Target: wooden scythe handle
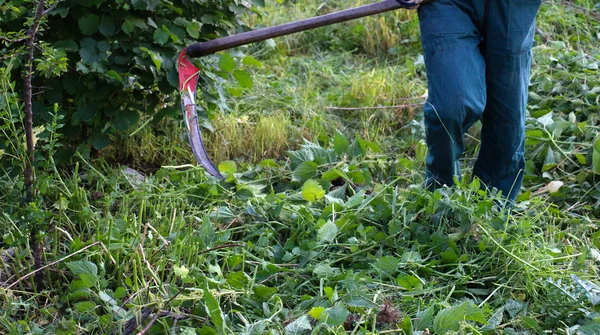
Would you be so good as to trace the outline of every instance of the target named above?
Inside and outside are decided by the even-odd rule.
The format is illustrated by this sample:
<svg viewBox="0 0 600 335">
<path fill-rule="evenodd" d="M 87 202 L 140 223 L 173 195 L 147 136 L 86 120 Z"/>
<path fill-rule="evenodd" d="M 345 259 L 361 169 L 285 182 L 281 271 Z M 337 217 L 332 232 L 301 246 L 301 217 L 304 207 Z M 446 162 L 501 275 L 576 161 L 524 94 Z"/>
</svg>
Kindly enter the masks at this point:
<svg viewBox="0 0 600 335">
<path fill-rule="evenodd" d="M 216 53 L 216 52 L 255 42 L 263 41 L 272 38 L 287 35 L 312 29 L 324 26 L 356 19 L 402 8 L 406 8 L 396 0 L 385 0 L 380 2 L 315 17 L 272 27 L 265 28 L 194 44 L 187 47 L 186 52 L 187 56 L 194 58 Z"/>
</svg>

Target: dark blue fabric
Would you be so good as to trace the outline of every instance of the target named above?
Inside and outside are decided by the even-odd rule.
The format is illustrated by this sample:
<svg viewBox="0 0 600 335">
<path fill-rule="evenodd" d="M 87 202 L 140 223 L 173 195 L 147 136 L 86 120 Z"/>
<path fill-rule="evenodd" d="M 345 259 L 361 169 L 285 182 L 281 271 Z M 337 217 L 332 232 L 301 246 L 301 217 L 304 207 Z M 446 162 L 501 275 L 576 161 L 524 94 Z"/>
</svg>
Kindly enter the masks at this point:
<svg viewBox="0 0 600 335">
<path fill-rule="evenodd" d="M 499 189 L 507 199 L 514 201 L 519 192 L 523 178 L 524 160 L 524 134 L 528 86 L 532 55 L 531 51 L 535 29 L 535 17 L 542 0 L 490 0 L 487 20 L 485 20 L 485 0 L 437 0 L 418 9 L 428 81 L 429 95 L 424 111 L 428 149 L 426 185 L 432 189 L 444 184 L 453 185 L 455 177 L 460 178 L 459 158 L 463 152 L 463 134 L 478 120 L 482 121 L 482 130 L 480 151 L 473 172 L 486 187 Z"/>
</svg>

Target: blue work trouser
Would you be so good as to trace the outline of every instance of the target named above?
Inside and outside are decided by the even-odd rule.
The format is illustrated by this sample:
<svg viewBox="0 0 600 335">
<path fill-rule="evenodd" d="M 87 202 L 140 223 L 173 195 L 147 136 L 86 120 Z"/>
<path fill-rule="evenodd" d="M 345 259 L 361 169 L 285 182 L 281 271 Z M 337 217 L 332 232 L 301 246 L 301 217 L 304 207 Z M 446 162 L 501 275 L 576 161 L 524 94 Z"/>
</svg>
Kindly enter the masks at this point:
<svg viewBox="0 0 600 335">
<path fill-rule="evenodd" d="M 453 185 L 453 177 L 460 177 L 459 158 L 463 152 L 463 134 L 478 120 L 482 120 L 481 142 L 479 154 L 473 173 L 486 187 L 499 189 L 505 197 L 513 201 L 521 188 L 524 171 L 524 132 L 533 40 L 535 32 L 535 18 L 542 0 L 437 0 L 418 9 L 428 81 L 429 95 L 424 111 L 428 149 L 426 185 L 431 189 L 444 184 Z"/>
</svg>

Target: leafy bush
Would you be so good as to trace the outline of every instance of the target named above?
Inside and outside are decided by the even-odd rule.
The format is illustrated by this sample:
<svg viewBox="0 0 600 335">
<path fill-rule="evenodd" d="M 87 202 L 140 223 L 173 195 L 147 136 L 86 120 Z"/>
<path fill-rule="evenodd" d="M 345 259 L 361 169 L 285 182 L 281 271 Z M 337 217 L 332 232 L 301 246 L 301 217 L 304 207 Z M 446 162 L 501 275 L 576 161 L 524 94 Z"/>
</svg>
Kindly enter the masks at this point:
<svg viewBox="0 0 600 335">
<path fill-rule="evenodd" d="M 130 0 L 124 1 L 86 0 L 51 2 L 38 37 L 39 42 L 36 55 L 36 71 L 33 84 L 37 91 L 34 104 L 38 125 L 45 114 L 39 112 L 56 103 L 61 105 L 66 124 L 64 132 L 75 138 L 88 140 L 97 150 L 109 144 L 109 135 L 128 129 L 140 119 L 140 113 L 147 114 L 158 120 L 169 114 L 178 116 L 175 91 L 178 85 L 176 55 L 186 46 L 194 42 L 216 38 L 246 28 L 238 17 L 253 10 L 252 5 L 244 6 L 233 0 L 203 1 L 181 0 L 170 1 L 152 0 Z M 37 1 L 20 1 L 0 2 L 0 28 L 2 61 L 14 63 L 13 72 L 22 72 L 25 61 L 24 39 Z M 206 102 L 212 106 L 223 105 L 220 85 L 229 74 L 221 72 L 213 57 L 197 61 L 202 70 L 200 85 L 205 91 Z M 253 0 L 253 4 L 262 4 L 262 0 Z"/>
</svg>

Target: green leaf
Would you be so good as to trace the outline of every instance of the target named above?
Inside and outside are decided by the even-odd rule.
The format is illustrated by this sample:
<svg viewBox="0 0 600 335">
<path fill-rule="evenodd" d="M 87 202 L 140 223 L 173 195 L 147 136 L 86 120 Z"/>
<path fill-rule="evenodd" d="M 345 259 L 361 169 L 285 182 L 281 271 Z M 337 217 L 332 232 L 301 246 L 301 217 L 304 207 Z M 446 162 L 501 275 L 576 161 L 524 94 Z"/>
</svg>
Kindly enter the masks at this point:
<svg viewBox="0 0 600 335">
<path fill-rule="evenodd" d="M 131 35 L 132 32 L 133 34 L 134 29 L 134 25 L 129 21 L 125 20 L 127 21 L 124 21 L 121 27 L 122 31 L 129 35 Z"/>
<path fill-rule="evenodd" d="M 308 334 L 308 332 L 312 330 L 312 327 L 309 319 L 308 316 L 304 315 L 290 323 L 284 328 L 285 334 L 286 335 L 304 335 Z"/>
<path fill-rule="evenodd" d="M 262 302 L 266 302 L 267 301 L 274 295 L 279 291 L 276 287 L 270 287 L 263 285 L 258 285 L 254 287 L 254 295 L 257 300 Z"/>
<path fill-rule="evenodd" d="M 118 82 L 122 82 L 122 78 L 117 72 L 113 70 L 110 70 L 105 73 L 105 75 L 108 77 Z"/>
<path fill-rule="evenodd" d="M 97 43 L 94 39 L 90 38 L 85 38 L 81 40 L 79 53 L 81 58 L 84 63 L 90 64 L 95 62 L 99 60 L 100 58 L 97 47 Z"/>
<path fill-rule="evenodd" d="M 235 162 L 231 161 L 224 161 L 220 163 L 219 162 L 218 168 L 221 173 L 232 175 L 237 172 L 237 167 Z"/>
<path fill-rule="evenodd" d="M 488 320 L 487 323 L 481 330 L 486 331 L 490 331 L 495 330 L 499 327 L 502 322 L 504 311 L 504 307 L 499 307 Z"/>
<path fill-rule="evenodd" d="M 313 274 L 320 278 L 325 278 L 334 276 L 338 274 L 339 273 L 339 269 L 331 267 L 330 265 L 324 263 L 320 263 L 315 266 L 315 267 L 313 271 Z"/>
<path fill-rule="evenodd" d="M 348 140 L 342 133 L 338 132 L 334 137 L 334 149 L 336 153 L 336 154 L 341 155 L 348 152 L 348 151 L 350 144 Z"/>
<path fill-rule="evenodd" d="M 204 293 L 204 299 L 206 311 L 210 317 L 213 323 L 218 330 L 224 330 L 224 320 L 223 313 L 220 307 L 218 301 L 214 297 L 207 286 L 203 289 Z"/>
<path fill-rule="evenodd" d="M 379 306 L 368 299 L 361 296 L 355 295 L 349 295 L 344 298 L 344 301 L 348 307 L 355 307 L 373 309 L 379 308 Z"/>
<path fill-rule="evenodd" d="M 193 21 L 191 21 L 187 23 L 185 27 L 186 28 L 186 32 L 190 35 L 189 36 L 195 39 L 199 38 L 200 33 L 200 29 L 201 27 L 199 22 Z"/>
<path fill-rule="evenodd" d="M 178 266 L 176 265 L 172 267 L 175 275 L 183 279 L 187 278 L 189 273 L 189 269 L 183 265 L 182 266 Z"/>
<path fill-rule="evenodd" d="M 102 18 L 100 24 L 98 28 L 101 34 L 108 37 L 108 36 L 112 36 L 115 32 L 116 28 L 114 20 L 111 17 L 107 16 L 102 16 Z"/>
<path fill-rule="evenodd" d="M 126 289 L 122 287 L 118 287 L 115 291 L 114 296 L 116 299 L 120 299 L 125 297 L 127 294 L 127 293 Z"/>
<path fill-rule="evenodd" d="M 90 36 L 97 32 L 100 24 L 100 18 L 98 15 L 94 14 L 86 14 L 79 18 L 78 22 L 79 28 L 82 34 L 89 36 Z"/>
<path fill-rule="evenodd" d="M 244 272 L 238 271 L 240 272 L 232 272 L 227 274 L 226 276 L 226 280 L 229 285 L 233 288 L 240 289 L 244 289 L 248 283 L 249 281 Z"/>
<path fill-rule="evenodd" d="M 67 263 L 67 266 L 71 272 L 75 275 L 87 274 L 95 276 L 99 275 L 98 274 L 98 270 L 96 264 L 93 263 L 89 261 L 85 261 L 81 260 L 82 261 L 74 261 Z"/>
<path fill-rule="evenodd" d="M 417 317 L 415 321 L 415 327 L 414 325 L 415 330 L 424 330 L 432 327 L 433 323 L 434 316 L 435 310 L 435 306 L 429 306 L 428 308 L 417 313 Z"/>
<path fill-rule="evenodd" d="M 144 47 L 140 47 L 140 51 L 141 50 L 147 53 L 151 58 L 157 70 L 160 71 L 162 64 L 163 60 L 162 56 L 158 53 L 148 49 L 149 48 Z"/>
<path fill-rule="evenodd" d="M 258 67 L 258 68 L 262 67 L 262 62 L 258 61 L 258 60 L 251 56 L 245 56 L 242 61 L 243 65 L 247 66 L 251 66 Z"/>
<path fill-rule="evenodd" d="M 89 301 L 84 301 L 86 302 L 79 302 L 74 305 L 76 311 L 80 312 L 81 313 L 85 313 L 90 311 L 96 308 L 96 304 L 93 303 Z"/>
<path fill-rule="evenodd" d="M 333 326 L 341 326 L 346 320 L 348 318 L 349 312 L 346 308 L 340 305 L 336 305 L 335 307 L 327 309 L 324 313 L 323 318 L 325 318 L 328 325 Z"/>
<path fill-rule="evenodd" d="M 460 328 L 460 324 L 465 321 L 475 321 L 483 324 L 486 322 L 483 311 L 472 303 L 471 301 L 465 301 L 459 305 L 453 306 L 442 310 L 434 317 L 433 328 L 436 334 L 445 334 L 451 331 L 458 331 Z"/>
<path fill-rule="evenodd" d="M 318 165 L 315 163 L 310 161 L 306 161 L 299 165 L 293 172 L 292 176 L 292 180 L 298 182 L 303 183 L 308 180 L 312 178 L 316 177 Z"/>
<path fill-rule="evenodd" d="M 420 280 L 416 277 L 411 275 L 402 275 L 397 278 L 397 281 L 398 285 L 410 291 L 422 289 L 422 284 Z"/>
<path fill-rule="evenodd" d="M 320 307 L 313 307 L 308 313 L 311 317 L 317 320 L 319 320 L 325 311 L 325 309 L 326 308 L 318 306 Z"/>
<path fill-rule="evenodd" d="M 448 248 L 442 252 L 441 255 L 442 263 L 446 264 L 450 264 L 455 263 L 459 260 L 459 256 L 458 256 L 453 248 Z"/>
<path fill-rule="evenodd" d="M 235 70 L 233 74 L 233 77 L 237 80 L 240 85 L 241 86 L 245 88 L 250 88 L 252 87 L 254 82 L 252 77 L 247 71 L 239 70 Z"/>
<path fill-rule="evenodd" d="M 56 49 L 65 51 L 69 52 L 73 52 L 78 50 L 80 48 L 74 40 L 61 40 L 54 43 L 53 42 L 53 47 Z"/>
<path fill-rule="evenodd" d="M 221 56 L 218 63 L 219 67 L 222 71 L 229 72 L 231 72 L 235 69 L 236 65 L 235 59 L 229 54 L 227 53 Z"/>
<path fill-rule="evenodd" d="M 330 221 L 329 221 L 323 225 L 318 231 L 317 236 L 317 238 L 320 243 L 324 243 L 333 242 L 338 232 L 338 228 L 336 224 Z"/>
<path fill-rule="evenodd" d="M 170 34 L 169 29 L 164 26 L 160 27 L 162 28 L 155 29 L 154 33 L 153 34 L 153 38 L 155 42 L 161 45 L 163 45 L 169 40 Z"/>
<path fill-rule="evenodd" d="M 325 196 L 325 192 L 321 185 L 317 181 L 313 180 L 309 180 L 304 183 L 301 194 L 304 200 L 311 202 L 319 201 Z"/>
<path fill-rule="evenodd" d="M 384 256 L 379 258 L 373 263 L 373 267 L 382 275 L 387 276 L 391 276 L 398 272 L 398 268 L 401 261 L 397 258 L 392 256 Z"/>
</svg>

